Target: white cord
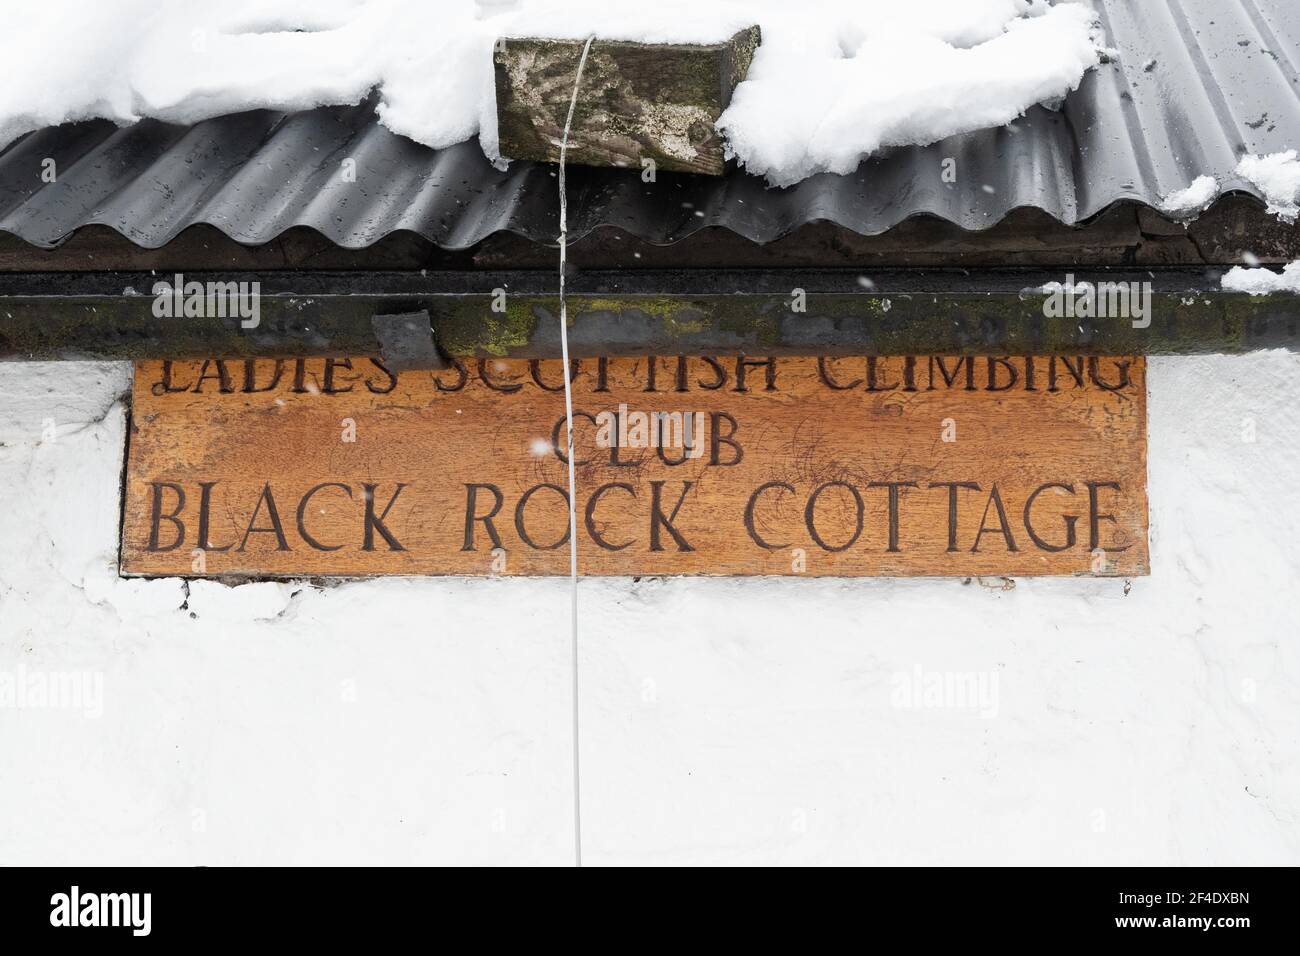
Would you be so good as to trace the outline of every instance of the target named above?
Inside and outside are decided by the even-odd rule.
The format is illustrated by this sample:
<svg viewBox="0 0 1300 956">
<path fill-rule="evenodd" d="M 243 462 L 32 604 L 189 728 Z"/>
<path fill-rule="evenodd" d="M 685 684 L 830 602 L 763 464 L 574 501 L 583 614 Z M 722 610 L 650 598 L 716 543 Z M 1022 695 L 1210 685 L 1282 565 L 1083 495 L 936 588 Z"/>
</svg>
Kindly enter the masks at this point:
<svg viewBox="0 0 1300 956">
<path fill-rule="evenodd" d="M 569 136 L 584 68 L 595 35 L 587 37 L 578 66 L 561 144 L 558 175 L 560 204 L 560 267 L 559 278 L 560 322 L 567 434 L 567 446 L 572 639 L 571 648 L 572 680 L 572 719 L 574 835 L 575 866 L 582 867 L 582 845 L 580 769 L 579 706 L 578 582 L 573 412 L 571 386 L 571 375 L 567 331 L 567 311 L 565 289 L 567 234 L 566 160 Z"/>
</svg>

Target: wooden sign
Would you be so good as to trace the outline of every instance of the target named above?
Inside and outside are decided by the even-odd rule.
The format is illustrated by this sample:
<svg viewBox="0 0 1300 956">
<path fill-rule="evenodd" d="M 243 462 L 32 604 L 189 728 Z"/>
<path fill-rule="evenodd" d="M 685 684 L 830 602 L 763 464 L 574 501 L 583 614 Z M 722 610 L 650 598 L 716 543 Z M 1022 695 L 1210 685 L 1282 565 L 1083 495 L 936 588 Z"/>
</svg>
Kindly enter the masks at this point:
<svg viewBox="0 0 1300 956">
<path fill-rule="evenodd" d="M 574 400 L 580 569 L 586 575 L 1135 575 L 1147 573 L 1146 388 L 1143 358 L 920 357 L 878 358 L 617 358 L 575 361 Z M 564 402 L 559 361 L 469 360 L 440 371 L 390 372 L 375 360 L 342 359 L 146 362 L 136 366 L 121 559 L 126 574 L 235 576 L 560 575 L 568 571 Z"/>
</svg>

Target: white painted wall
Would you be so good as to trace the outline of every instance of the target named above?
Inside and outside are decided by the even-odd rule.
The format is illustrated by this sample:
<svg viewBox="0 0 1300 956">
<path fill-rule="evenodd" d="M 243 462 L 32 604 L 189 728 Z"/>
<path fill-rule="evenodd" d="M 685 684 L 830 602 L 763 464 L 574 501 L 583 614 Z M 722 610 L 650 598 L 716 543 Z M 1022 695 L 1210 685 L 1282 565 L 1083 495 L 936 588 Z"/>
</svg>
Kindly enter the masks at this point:
<svg viewBox="0 0 1300 956">
<path fill-rule="evenodd" d="M 1300 573 L 1300 357 L 1275 352 L 1242 358 L 1153 359 L 1150 381 L 1153 576 L 1132 581 L 1020 580 L 1012 591 L 922 580 L 620 580 L 583 583 L 584 838 L 589 863 L 945 863 L 1294 864 L 1300 862 Z M 357 583 L 339 587 L 191 584 L 187 601 L 181 581 L 119 581 L 115 567 L 126 370 L 114 365 L 0 365 L 0 680 L 85 671 L 102 676 L 102 700 L 83 708 L 0 705 L 0 864 L 566 863 L 571 852 L 566 582 L 432 579 Z M 916 672 L 980 675 L 986 695 L 982 707 L 907 707 L 899 692 Z M 1243 420 L 1253 419 L 1256 441 L 1243 442 Z"/>
</svg>

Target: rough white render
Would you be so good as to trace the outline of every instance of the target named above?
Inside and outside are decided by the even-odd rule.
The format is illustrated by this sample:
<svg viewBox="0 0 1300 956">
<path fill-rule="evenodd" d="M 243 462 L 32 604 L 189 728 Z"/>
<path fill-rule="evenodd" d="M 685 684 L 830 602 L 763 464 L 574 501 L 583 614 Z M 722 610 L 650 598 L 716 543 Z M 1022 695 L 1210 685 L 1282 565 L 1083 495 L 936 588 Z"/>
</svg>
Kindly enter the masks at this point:
<svg viewBox="0 0 1300 956">
<path fill-rule="evenodd" d="M 1300 861 L 1300 506 L 1296 408 L 1300 358 L 1290 354 L 1150 360 L 1150 467 L 1153 575 L 1135 580 L 1018 580 L 1012 590 L 952 580 L 599 580 L 582 584 L 585 851 L 589 863 L 940 863 L 1295 864 Z M 115 567 L 126 375 L 123 366 L 0 364 L 0 674 L 101 673 L 102 716 L 73 708 L 0 707 L 0 864 L 567 863 L 571 858 L 567 584 L 562 580 L 391 580 L 335 586 L 191 583 L 118 580 Z M 926 707 L 906 690 L 935 676 L 977 679 L 985 694 L 971 706 Z"/>
</svg>

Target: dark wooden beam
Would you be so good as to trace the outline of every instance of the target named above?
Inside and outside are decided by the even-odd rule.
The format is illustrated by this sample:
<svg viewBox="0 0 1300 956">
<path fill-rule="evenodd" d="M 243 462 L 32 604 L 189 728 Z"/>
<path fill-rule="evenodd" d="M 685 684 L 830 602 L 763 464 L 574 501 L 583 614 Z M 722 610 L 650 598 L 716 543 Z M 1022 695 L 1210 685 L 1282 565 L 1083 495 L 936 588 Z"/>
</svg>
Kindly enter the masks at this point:
<svg viewBox="0 0 1300 956">
<path fill-rule="evenodd" d="M 1091 355 L 1231 353 L 1278 347 L 1300 350 L 1300 295 L 1255 296 L 1221 291 L 1215 274 L 1203 270 L 1093 270 L 1079 273 L 1078 281 L 1150 284 L 1148 325 L 1137 325 L 1127 317 L 1083 318 L 1050 314 L 1042 286 L 1066 276 L 1042 271 L 873 273 L 873 287 L 863 288 L 856 269 L 737 272 L 578 272 L 571 281 L 569 345 L 574 356 L 711 354 L 788 355 L 1028 354 Z M 549 272 L 431 273 L 365 273 L 185 274 L 186 282 L 260 282 L 260 322 L 248 330 L 235 318 L 154 316 L 150 274 L 0 274 L 0 359 L 155 358 L 360 355 L 386 357 L 374 318 L 426 312 L 439 358 L 554 358 L 560 354 L 555 276 Z"/>
</svg>

